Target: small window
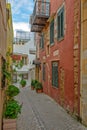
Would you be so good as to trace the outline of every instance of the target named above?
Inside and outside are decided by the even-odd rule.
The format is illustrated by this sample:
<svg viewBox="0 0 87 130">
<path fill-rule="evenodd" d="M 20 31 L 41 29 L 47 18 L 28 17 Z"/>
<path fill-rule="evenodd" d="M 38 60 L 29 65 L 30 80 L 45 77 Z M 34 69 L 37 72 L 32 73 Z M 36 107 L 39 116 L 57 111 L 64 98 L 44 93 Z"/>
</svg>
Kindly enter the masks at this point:
<svg viewBox="0 0 87 130">
<path fill-rule="evenodd" d="M 54 87 L 58 87 L 58 62 L 52 62 L 52 84 Z"/>
<path fill-rule="evenodd" d="M 54 42 L 54 20 L 53 20 L 50 25 L 50 44 L 52 45 Z"/>
<path fill-rule="evenodd" d="M 28 74 L 23 74 L 23 79 L 28 79 Z"/>
<path fill-rule="evenodd" d="M 64 37 L 64 7 L 62 7 L 58 13 L 57 22 L 58 20 L 58 40 L 59 40 Z"/>
</svg>

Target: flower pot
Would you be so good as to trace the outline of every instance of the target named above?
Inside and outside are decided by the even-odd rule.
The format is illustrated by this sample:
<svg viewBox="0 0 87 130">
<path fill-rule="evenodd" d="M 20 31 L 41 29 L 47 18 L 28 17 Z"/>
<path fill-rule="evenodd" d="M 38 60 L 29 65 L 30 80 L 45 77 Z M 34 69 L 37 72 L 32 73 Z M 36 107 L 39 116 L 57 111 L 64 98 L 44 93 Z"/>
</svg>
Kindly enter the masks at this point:
<svg viewBox="0 0 87 130">
<path fill-rule="evenodd" d="M 17 128 L 16 129 L 17 126 L 16 119 L 3 119 L 3 130 L 16 130 Z"/>
<path fill-rule="evenodd" d="M 43 89 L 36 89 L 37 94 L 38 93 L 42 93 L 43 91 Z"/>
<path fill-rule="evenodd" d="M 22 85 L 22 88 L 26 87 L 24 86 L 26 85 Z"/>
</svg>

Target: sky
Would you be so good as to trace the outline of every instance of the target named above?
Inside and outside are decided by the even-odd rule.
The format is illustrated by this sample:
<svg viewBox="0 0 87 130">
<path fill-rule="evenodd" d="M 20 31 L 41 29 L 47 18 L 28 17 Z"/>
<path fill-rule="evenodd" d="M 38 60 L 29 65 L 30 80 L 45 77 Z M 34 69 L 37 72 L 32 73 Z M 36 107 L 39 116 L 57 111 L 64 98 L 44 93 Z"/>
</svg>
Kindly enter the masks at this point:
<svg viewBox="0 0 87 130">
<path fill-rule="evenodd" d="M 33 11 L 33 8 L 34 4 L 33 0 L 9 0 L 7 1 L 11 3 L 12 13 L 13 26 L 14 32 L 14 37 L 15 35 L 15 31 L 20 29 L 21 30 L 26 31 L 30 31 L 29 18 Z"/>
</svg>

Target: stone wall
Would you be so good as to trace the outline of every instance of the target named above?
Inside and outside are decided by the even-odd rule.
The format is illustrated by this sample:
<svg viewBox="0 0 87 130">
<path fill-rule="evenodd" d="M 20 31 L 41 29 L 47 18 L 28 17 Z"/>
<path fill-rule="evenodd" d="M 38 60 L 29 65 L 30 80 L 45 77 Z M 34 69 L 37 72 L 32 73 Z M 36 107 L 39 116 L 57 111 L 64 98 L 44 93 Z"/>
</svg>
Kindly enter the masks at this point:
<svg viewBox="0 0 87 130">
<path fill-rule="evenodd" d="M 81 106 L 80 113 L 82 120 L 82 121 L 86 126 L 87 124 L 87 0 L 82 0 L 81 3 L 81 87 L 80 91 L 81 95 L 80 106 Z"/>
<path fill-rule="evenodd" d="M 6 58 L 6 34 L 7 30 L 6 19 L 6 1 L 4 0 L 0 0 L 0 130 L 2 130 L 1 126 L 2 128 L 2 115 L 3 109 L 4 95 L 4 87 L 3 89 L 1 85 L 2 83 L 2 78 L 1 80 L 2 74 L 2 56 L 5 60 Z"/>
<path fill-rule="evenodd" d="M 74 114 L 78 116 L 79 116 L 80 106 L 80 81 L 79 83 L 80 79 L 80 1 L 78 0 L 74 0 L 74 49 L 73 47 L 74 53 L 74 57 L 73 55 L 74 59 Z"/>
<path fill-rule="evenodd" d="M 0 1 L 0 53 L 5 59 L 6 55 L 6 34 L 7 30 L 6 17 L 6 1 L 4 0 L 2 1 Z"/>
</svg>

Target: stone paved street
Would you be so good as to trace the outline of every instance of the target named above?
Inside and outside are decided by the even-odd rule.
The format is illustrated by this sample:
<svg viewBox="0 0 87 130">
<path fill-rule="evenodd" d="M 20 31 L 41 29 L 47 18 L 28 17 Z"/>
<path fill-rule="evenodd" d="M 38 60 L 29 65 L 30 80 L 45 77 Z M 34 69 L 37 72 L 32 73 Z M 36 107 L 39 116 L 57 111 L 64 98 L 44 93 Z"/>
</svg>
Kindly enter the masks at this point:
<svg viewBox="0 0 87 130">
<path fill-rule="evenodd" d="M 17 98 L 20 102 L 20 103 L 24 103 L 23 104 L 21 115 L 20 114 L 17 123 L 17 130 L 87 130 L 87 128 L 83 126 L 83 125 L 78 122 L 68 114 L 67 114 L 65 110 L 58 105 L 53 99 L 44 94 L 37 94 L 34 89 L 34 91 L 33 92 L 30 88 L 26 87 L 27 88 L 21 88 L 21 92 Z"/>
</svg>

